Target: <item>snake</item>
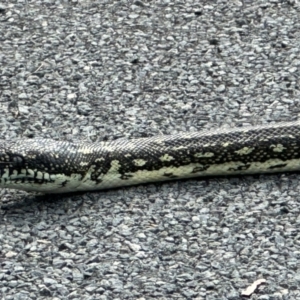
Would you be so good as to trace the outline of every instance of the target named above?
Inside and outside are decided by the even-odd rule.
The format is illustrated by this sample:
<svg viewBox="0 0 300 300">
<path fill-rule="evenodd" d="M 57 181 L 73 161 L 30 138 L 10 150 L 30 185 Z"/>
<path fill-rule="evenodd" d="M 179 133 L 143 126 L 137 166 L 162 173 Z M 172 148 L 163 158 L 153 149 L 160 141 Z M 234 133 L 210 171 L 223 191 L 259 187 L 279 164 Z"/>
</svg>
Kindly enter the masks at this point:
<svg viewBox="0 0 300 300">
<path fill-rule="evenodd" d="M 89 142 L 83 141 L 59 141 L 47 138 L 20 138 L 0 141 L 0 187 L 21 190 L 29 192 L 58 193 L 99 190 L 141 184 L 205 176 L 221 176 L 300 171 L 300 120 L 291 122 L 282 122 L 265 125 L 215 129 L 169 135 L 161 135 L 131 139 L 118 139 L 110 141 Z"/>
</svg>

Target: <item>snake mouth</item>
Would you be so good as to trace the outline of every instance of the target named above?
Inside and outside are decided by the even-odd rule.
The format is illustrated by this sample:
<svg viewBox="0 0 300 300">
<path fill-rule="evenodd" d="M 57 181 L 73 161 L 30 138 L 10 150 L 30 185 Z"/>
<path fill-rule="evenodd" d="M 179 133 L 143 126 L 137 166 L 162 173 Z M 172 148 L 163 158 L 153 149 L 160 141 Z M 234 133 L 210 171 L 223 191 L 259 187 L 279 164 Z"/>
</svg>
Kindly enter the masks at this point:
<svg viewBox="0 0 300 300">
<path fill-rule="evenodd" d="M 55 193 L 65 193 L 75 191 L 79 188 L 82 183 L 82 175 L 78 174 L 73 174 L 70 176 L 63 174 L 52 174 L 39 172 L 34 172 L 31 170 L 26 170 L 27 172 L 23 169 L 22 171 L 17 173 L 15 169 L 9 176 L 7 172 L 1 173 L 0 184 L 2 188 L 10 188 L 27 191 L 28 192 Z"/>
</svg>

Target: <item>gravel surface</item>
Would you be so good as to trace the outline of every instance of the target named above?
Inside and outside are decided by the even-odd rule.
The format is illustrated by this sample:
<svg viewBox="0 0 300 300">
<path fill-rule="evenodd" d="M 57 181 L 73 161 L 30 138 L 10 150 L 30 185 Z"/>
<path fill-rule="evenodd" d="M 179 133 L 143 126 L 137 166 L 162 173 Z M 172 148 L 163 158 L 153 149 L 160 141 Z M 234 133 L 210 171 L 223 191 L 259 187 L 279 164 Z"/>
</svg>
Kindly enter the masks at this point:
<svg viewBox="0 0 300 300">
<path fill-rule="evenodd" d="M 0 139 L 22 137 L 48 137 L 56 139 L 101 141 L 125 137 L 138 137 L 217 128 L 221 126 L 242 126 L 297 119 L 299 114 L 300 8 L 298 0 L 241 0 L 193 1 L 188 0 L 124 1 L 2 0 L 0 6 Z M 300 178 L 298 174 L 202 179 L 145 185 L 100 192 L 58 196 L 44 196 L 9 190 L 1 190 L 0 227 L 0 299 L 242 299 L 242 293 L 259 279 L 266 280 L 249 294 L 249 299 L 299 299 L 300 219 Z"/>
</svg>

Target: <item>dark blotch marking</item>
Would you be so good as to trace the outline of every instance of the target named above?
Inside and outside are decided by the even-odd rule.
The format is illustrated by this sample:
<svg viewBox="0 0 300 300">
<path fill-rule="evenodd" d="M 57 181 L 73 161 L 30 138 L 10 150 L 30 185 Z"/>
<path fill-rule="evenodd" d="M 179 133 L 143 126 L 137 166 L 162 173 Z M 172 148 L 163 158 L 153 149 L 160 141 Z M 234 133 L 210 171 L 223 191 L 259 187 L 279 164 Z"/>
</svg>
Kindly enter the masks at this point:
<svg viewBox="0 0 300 300">
<path fill-rule="evenodd" d="M 209 165 L 205 165 L 201 166 L 195 167 L 191 173 L 196 173 L 201 172 L 206 170 L 211 166 Z"/>
<path fill-rule="evenodd" d="M 270 169 L 283 168 L 287 166 L 287 164 L 282 163 L 284 164 L 279 164 L 271 166 L 268 168 Z"/>
<path fill-rule="evenodd" d="M 177 176 L 172 173 L 164 173 L 163 177 L 164 176 L 170 178 L 177 178 Z"/>
<path fill-rule="evenodd" d="M 249 169 L 249 167 L 252 165 L 250 164 L 244 164 L 246 165 L 242 165 L 235 167 L 237 168 L 229 168 L 228 171 L 234 171 L 232 172 L 239 171 L 243 171 Z"/>
<path fill-rule="evenodd" d="M 134 176 L 130 174 L 121 174 L 121 177 L 119 177 L 123 180 L 127 180 L 131 178 L 132 177 Z"/>
<path fill-rule="evenodd" d="M 65 187 L 69 181 L 70 180 L 66 180 L 61 183 L 62 187 Z"/>
</svg>

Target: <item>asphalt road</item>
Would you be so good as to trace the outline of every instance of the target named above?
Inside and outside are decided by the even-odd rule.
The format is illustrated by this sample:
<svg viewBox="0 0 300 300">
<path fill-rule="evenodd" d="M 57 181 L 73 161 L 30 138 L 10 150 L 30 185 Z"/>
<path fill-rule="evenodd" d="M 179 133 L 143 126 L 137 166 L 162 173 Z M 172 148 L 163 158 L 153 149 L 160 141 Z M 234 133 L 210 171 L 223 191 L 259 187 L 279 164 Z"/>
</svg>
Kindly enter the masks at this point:
<svg viewBox="0 0 300 300">
<path fill-rule="evenodd" d="M 192 1 L 186 0 L 138 1 L 69 1 L 55 0 L 39 1 L 3 0 L 0 6 L 0 139 L 10 139 L 21 137 L 46 137 L 55 139 L 101 141 L 124 137 L 129 138 L 234 126 L 243 126 L 297 119 L 299 114 L 300 8 L 297 0 L 249 1 Z M 295 174 L 200 179 L 154 184 L 73 195 L 43 196 L 10 190 L 1 190 L 0 227 L 0 299 L 202 299 L 243 299 L 242 292 L 261 278 L 265 281 L 250 293 L 249 299 L 299 299 L 300 217 L 300 174 Z"/>
</svg>

